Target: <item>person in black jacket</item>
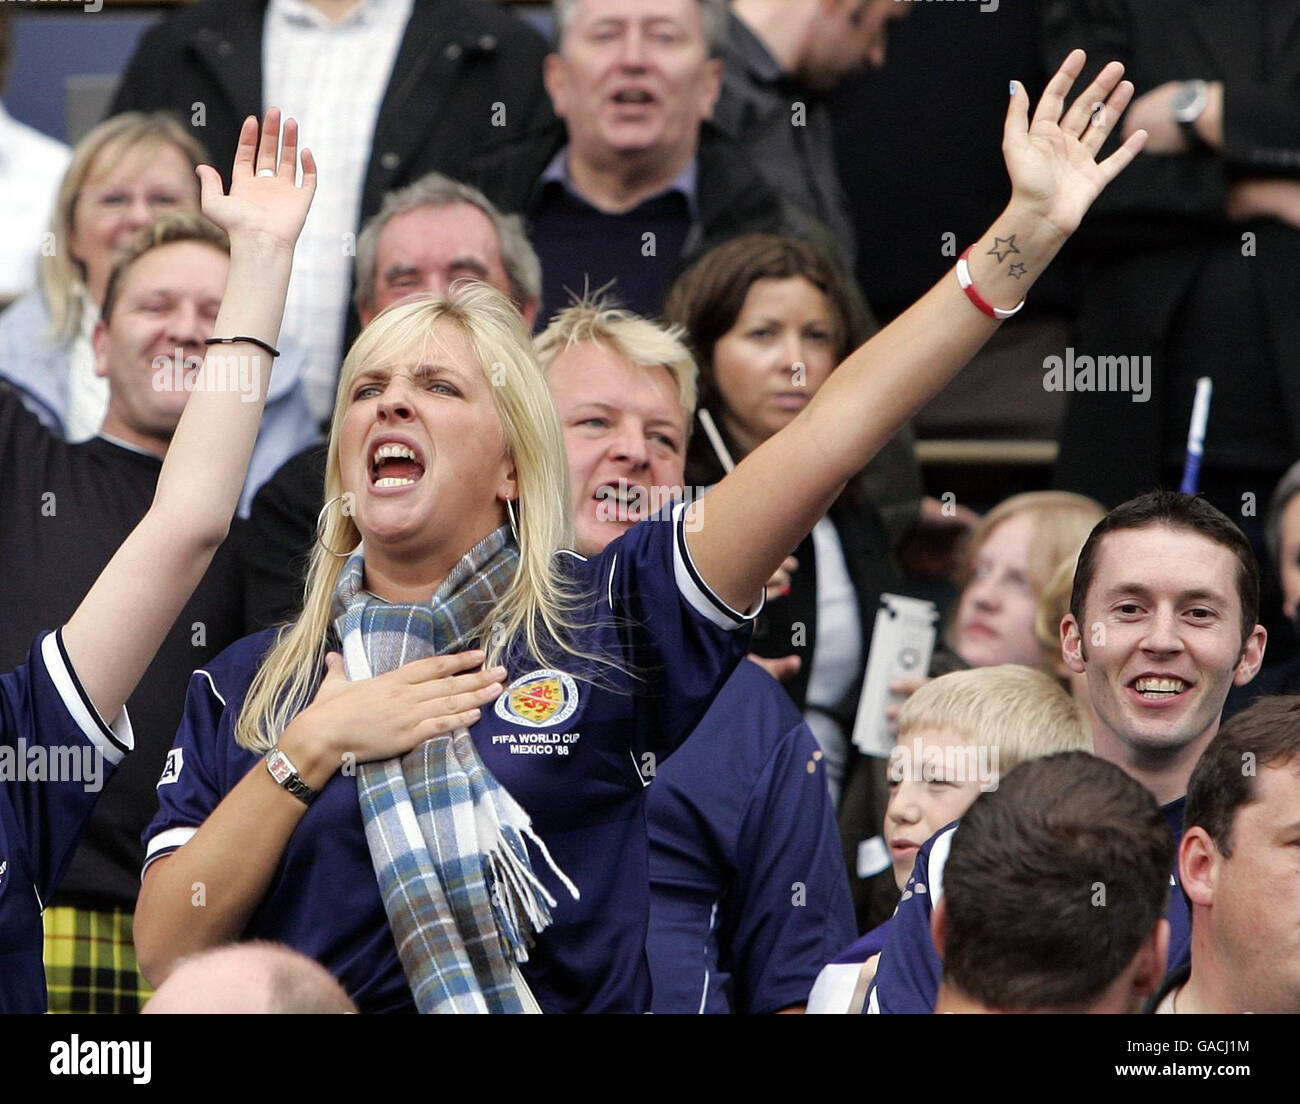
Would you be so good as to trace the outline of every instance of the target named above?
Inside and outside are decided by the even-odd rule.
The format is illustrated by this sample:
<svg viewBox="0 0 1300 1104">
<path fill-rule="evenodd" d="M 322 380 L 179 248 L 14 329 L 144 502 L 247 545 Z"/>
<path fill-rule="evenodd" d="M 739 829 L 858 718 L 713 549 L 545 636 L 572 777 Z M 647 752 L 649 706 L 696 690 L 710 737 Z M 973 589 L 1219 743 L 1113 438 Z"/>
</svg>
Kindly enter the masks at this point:
<svg viewBox="0 0 1300 1104">
<path fill-rule="evenodd" d="M 1149 131 L 1148 157 L 1096 206 L 1075 246 L 1081 268 L 1079 314 L 1073 340 L 1076 358 L 1127 357 L 1129 388 L 1085 391 L 1080 377 L 1068 398 L 1056 483 L 1111 505 L 1157 485 L 1178 486 L 1197 377 L 1211 376 L 1214 388 L 1198 489 L 1242 527 L 1262 554 L 1261 523 L 1266 495 L 1300 449 L 1300 376 L 1290 370 L 1300 335 L 1300 138 L 1300 3 L 1259 0 L 1054 0 L 1044 6 L 1043 39 L 1046 62 L 1081 43 L 1095 62 L 1107 50 L 1124 61 L 1137 92 L 1123 129 Z M 1146 402 L 1134 382 L 1148 389 Z"/>
<path fill-rule="evenodd" d="M 169 109 L 179 114 L 218 165 L 230 165 L 242 122 L 270 96 L 311 126 L 318 154 L 332 159 L 333 183 L 317 204 L 303 237 L 286 319 L 286 334 L 313 348 L 310 394 L 313 416 L 324 419 L 330 411 L 338 365 L 358 326 L 348 310 L 352 249 L 360 223 L 377 211 L 384 195 L 434 170 L 454 172 L 469 155 L 544 125 L 552 114 L 540 80 L 546 42 L 524 22 L 493 5 L 463 0 L 412 0 L 357 4 L 345 15 L 333 19 L 332 4 L 311 0 L 312 12 L 290 9 L 279 0 L 206 0 L 171 15 L 145 34 L 123 77 L 110 111 Z M 267 51 L 268 41 L 283 48 Z"/>
<path fill-rule="evenodd" d="M 575 295 L 614 283 L 613 292 L 626 307 L 646 317 L 658 316 L 667 284 L 684 261 L 741 232 L 811 229 L 811 222 L 786 205 L 755 169 L 745 150 L 707 124 L 720 91 L 721 63 L 717 58 L 725 29 L 726 9 L 721 0 L 677 0 L 666 9 L 636 0 L 570 0 L 555 6 L 557 50 L 546 59 L 545 84 L 559 122 L 467 163 L 462 178 L 479 187 L 504 211 L 525 215 L 544 269 L 543 312 L 538 325 Z"/>
</svg>

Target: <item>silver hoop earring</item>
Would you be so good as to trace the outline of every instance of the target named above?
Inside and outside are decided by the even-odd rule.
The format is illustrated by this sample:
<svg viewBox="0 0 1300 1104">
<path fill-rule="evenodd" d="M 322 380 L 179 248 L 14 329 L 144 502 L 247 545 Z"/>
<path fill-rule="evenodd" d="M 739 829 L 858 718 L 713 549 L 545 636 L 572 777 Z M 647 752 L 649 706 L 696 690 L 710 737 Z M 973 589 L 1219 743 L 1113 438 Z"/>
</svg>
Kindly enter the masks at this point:
<svg viewBox="0 0 1300 1104">
<path fill-rule="evenodd" d="M 520 546 L 520 539 L 518 526 L 514 508 L 514 500 L 508 499 L 504 501 L 507 509 L 508 520 L 516 545 Z"/>
<path fill-rule="evenodd" d="M 316 542 L 328 553 L 339 558 L 344 558 L 351 555 L 351 550 L 339 552 L 326 545 L 322 538 L 322 526 L 325 521 L 327 512 L 333 504 L 345 498 L 347 494 L 340 494 L 326 502 L 319 513 L 316 525 L 315 536 Z"/>
</svg>

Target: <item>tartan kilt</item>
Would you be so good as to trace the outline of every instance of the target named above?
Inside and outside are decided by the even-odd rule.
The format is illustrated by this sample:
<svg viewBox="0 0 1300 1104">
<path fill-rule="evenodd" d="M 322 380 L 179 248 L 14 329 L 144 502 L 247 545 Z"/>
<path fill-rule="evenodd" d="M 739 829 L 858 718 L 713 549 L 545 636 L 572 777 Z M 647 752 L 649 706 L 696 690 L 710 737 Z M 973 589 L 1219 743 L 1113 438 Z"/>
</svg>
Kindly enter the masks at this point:
<svg viewBox="0 0 1300 1104">
<path fill-rule="evenodd" d="M 133 913 L 122 909 L 101 911 L 59 906 L 47 908 L 43 913 L 44 937 L 44 957 L 49 1013 L 137 1013 L 152 994 L 152 989 L 138 970 L 133 939 Z"/>
</svg>

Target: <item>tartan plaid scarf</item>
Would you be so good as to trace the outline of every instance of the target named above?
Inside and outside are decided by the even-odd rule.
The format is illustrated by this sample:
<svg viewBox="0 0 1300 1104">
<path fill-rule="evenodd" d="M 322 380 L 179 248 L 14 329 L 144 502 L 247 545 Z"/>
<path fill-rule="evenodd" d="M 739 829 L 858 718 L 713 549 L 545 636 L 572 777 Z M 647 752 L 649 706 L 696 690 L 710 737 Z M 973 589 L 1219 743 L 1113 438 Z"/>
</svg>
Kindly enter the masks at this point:
<svg viewBox="0 0 1300 1104">
<path fill-rule="evenodd" d="M 358 790 L 369 849 L 398 952 L 420 1012 L 540 1012 L 516 964 L 526 961 L 533 934 L 547 927 L 555 901 L 533 872 L 524 839 L 529 837 L 576 900 L 579 892 L 555 865 L 524 811 L 483 765 L 466 727 L 430 739 L 400 759 L 362 764 L 358 770 Z M 455 567 L 428 604 L 388 604 L 364 590 L 364 549 L 354 553 L 343 569 L 335 592 L 334 619 L 349 680 L 372 677 L 425 657 L 465 650 L 514 577 L 519 554 L 504 525 L 471 550 Z"/>
</svg>

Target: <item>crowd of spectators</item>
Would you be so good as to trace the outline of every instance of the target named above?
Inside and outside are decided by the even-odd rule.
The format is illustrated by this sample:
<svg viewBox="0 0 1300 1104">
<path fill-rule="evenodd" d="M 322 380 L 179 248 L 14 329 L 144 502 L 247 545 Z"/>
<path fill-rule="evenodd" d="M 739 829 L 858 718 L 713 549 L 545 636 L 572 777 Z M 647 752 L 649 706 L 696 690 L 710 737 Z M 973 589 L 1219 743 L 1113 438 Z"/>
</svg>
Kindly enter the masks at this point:
<svg viewBox="0 0 1300 1104">
<path fill-rule="evenodd" d="M 1025 1012 L 1300 1012 L 1300 615 L 1300 395 L 1290 363 L 1300 254 L 1300 0 L 1046 0 L 998 9 L 876 0 L 555 0 L 542 23 L 484 0 L 201 0 L 162 15 L 140 39 L 102 121 L 69 147 L 0 114 L 0 218 L 0 469 L 9 507 L 0 526 L 0 846 L 1 1010 L 80 1012 L 286 1011 Z M 1056 464 L 1031 491 L 1007 495 L 993 465 L 986 500 L 957 501 L 919 462 L 916 436 L 1052 441 Z M 866 716 L 877 619 L 888 595 L 939 597 L 930 667 L 893 683 L 883 717 Z M 0 8 L 0 89 L 12 19 Z M 920 95 L 922 60 L 947 81 Z M 861 739 L 879 721 L 892 748 Z"/>
</svg>

